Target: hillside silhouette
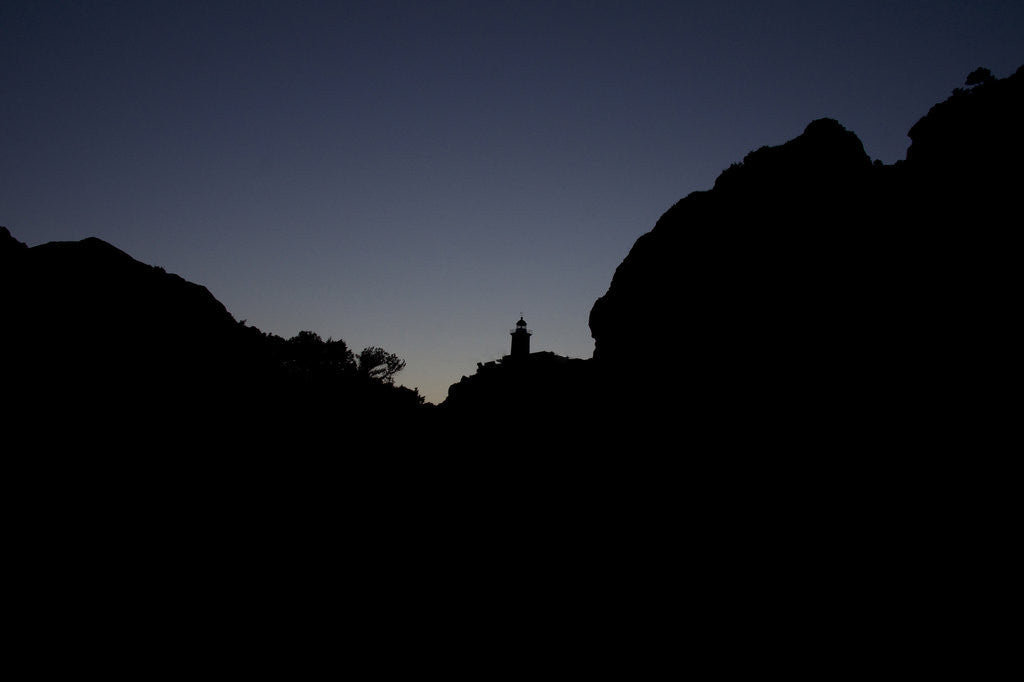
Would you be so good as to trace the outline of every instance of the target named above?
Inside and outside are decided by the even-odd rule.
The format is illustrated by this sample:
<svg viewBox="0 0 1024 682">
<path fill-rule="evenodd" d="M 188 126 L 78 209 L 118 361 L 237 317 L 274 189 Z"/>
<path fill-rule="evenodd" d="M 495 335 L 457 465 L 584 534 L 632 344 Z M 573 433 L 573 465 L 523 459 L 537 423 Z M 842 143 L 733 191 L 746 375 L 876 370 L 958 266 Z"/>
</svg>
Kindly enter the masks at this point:
<svg viewBox="0 0 1024 682">
<path fill-rule="evenodd" d="M 1014 248 L 1021 174 L 1024 67 L 1003 80 L 980 68 L 911 128 L 907 159 L 890 165 L 870 160 L 856 134 L 831 118 L 812 121 L 801 135 L 781 145 L 760 147 L 721 173 L 710 190 L 692 192 L 673 206 L 633 245 L 589 315 L 595 355 L 568 377 L 564 365 L 550 367 L 548 380 L 525 379 L 531 371 L 500 361 L 453 385 L 445 405 L 491 405 L 506 414 L 530 414 L 533 407 L 557 405 L 560 413 L 578 420 L 597 419 L 610 436 L 622 422 L 676 430 L 690 445 L 785 441 L 790 445 L 814 447 L 825 440 L 851 447 L 886 434 L 939 428 L 952 408 L 974 413 L 977 405 L 962 405 L 965 392 L 989 395 L 986 382 L 1001 372 Z M 538 386 L 536 402 L 525 401 L 512 389 L 520 379 Z"/>
<path fill-rule="evenodd" d="M 700 425 L 699 432 L 752 436 L 784 432 L 809 441 L 837 429 L 863 433 L 935 415 L 935 406 L 972 386 L 964 355 L 983 339 L 998 346 L 1009 273 L 1022 143 L 1022 70 L 1003 80 L 980 68 L 911 128 L 907 159 L 891 165 L 871 161 L 856 135 L 831 118 L 812 121 L 799 137 L 777 146 L 759 148 L 721 173 L 710 190 L 693 192 L 670 208 L 633 246 L 590 311 L 594 358 L 572 359 L 545 352 L 487 363 L 452 386 L 435 419 L 465 429 L 480 419 L 553 417 L 563 425 L 607 416 Z M 286 340 L 238 322 L 205 288 L 148 265 L 96 238 L 26 247 L 3 228 L 0 243 L 7 326 L 3 351 L 12 394 L 21 414 L 132 414 L 142 424 L 187 422 L 200 418 L 239 428 L 272 418 L 320 429 L 352 412 L 405 415 L 424 406 L 421 395 L 392 383 L 402 361 L 378 347 L 357 355 L 341 340 L 324 340 L 310 330 Z M 980 354 L 971 367 L 984 366 L 992 354 Z"/>
<path fill-rule="evenodd" d="M 5 293 L 5 382 L 14 415 L 35 422 L 64 425 L 69 418 L 98 430 L 144 438 L 147 432 L 245 434 L 262 424 L 316 424 L 323 416 L 365 411 L 389 413 L 416 410 L 424 401 L 418 393 L 392 383 L 405 362 L 381 348 L 368 348 L 356 355 L 342 340 L 325 340 L 307 330 L 287 340 L 239 322 L 202 286 L 138 261 L 104 241 L 92 237 L 76 242 L 52 242 L 29 248 L 0 227 L 0 275 Z"/>
<path fill-rule="evenodd" d="M 1004 80 L 979 71 L 911 128 L 907 160 L 890 165 L 870 161 L 856 135 L 830 118 L 814 121 L 793 141 L 753 151 L 721 174 L 712 188 L 683 197 L 635 242 L 590 313 L 595 356 L 578 360 L 520 346 L 453 384 L 443 405 L 426 409 L 419 394 L 392 383 L 403 362 L 382 348 L 354 349 L 308 330 L 286 340 L 237 321 L 205 288 L 135 259 L 97 238 L 28 247 L 0 228 L 6 452 L 13 495 L 14 585 L 29 589 L 28 630 L 57 619 L 61 628 L 112 639 L 104 619 L 122 621 L 131 632 L 115 637 L 152 664 L 160 635 L 189 651 L 246 639 L 242 659 L 261 660 L 250 644 L 335 639 L 339 617 L 379 662 L 395 657 L 393 628 L 428 647 L 450 618 L 477 618 L 485 610 L 532 634 L 540 614 L 555 613 L 558 626 L 585 620 L 581 640 L 601 629 L 648 643 L 677 631 L 664 625 L 679 604 L 699 647 L 725 663 L 764 667 L 881 668 L 895 649 L 946 663 L 933 649 L 978 614 L 964 602 L 991 602 L 1011 566 L 1007 505 L 989 466 L 990 423 L 1004 419 L 1013 330 L 1024 81 L 1023 68 Z M 566 635 L 541 623 L 552 647 Z M 106 641 L 95 655 L 120 660 Z"/>
</svg>

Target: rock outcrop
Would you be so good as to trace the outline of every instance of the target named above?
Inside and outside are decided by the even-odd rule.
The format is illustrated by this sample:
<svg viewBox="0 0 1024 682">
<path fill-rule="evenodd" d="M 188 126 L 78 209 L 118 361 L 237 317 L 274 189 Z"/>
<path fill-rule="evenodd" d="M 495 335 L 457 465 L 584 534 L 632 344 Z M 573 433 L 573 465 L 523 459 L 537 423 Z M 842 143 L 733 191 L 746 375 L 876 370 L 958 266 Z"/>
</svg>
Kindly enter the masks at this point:
<svg viewBox="0 0 1024 682">
<path fill-rule="evenodd" d="M 794 141 L 754 151 L 722 173 L 711 190 L 691 193 L 666 212 L 650 232 L 640 237 L 616 271 L 607 293 L 596 302 L 589 316 L 597 363 L 609 375 L 609 390 L 633 404 L 710 417 L 716 424 L 743 422 L 754 428 L 877 423 L 903 419 L 962 385 L 964 364 L 983 338 L 997 344 L 995 306 L 1007 293 L 993 281 L 993 273 L 1005 273 L 1008 256 L 1016 253 L 1017 191 L 1021 184 L 1022 69 L 1005 80 L 988 79 L 934 107 L 912 130 L 907 160 L 890 166 L 870 161 L 857 137 L 832 119 L 815 120 Z"/>
</svg>

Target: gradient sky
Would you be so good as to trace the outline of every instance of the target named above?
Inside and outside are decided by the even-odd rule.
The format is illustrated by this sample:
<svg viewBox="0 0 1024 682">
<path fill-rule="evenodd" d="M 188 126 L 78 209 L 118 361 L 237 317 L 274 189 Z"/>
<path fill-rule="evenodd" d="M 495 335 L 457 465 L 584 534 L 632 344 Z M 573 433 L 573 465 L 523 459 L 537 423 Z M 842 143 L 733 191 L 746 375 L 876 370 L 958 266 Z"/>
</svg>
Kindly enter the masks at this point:
<svg viewBox="0 0 1024 682">
<path fill-rule="evenodd" d="M 345 340 L 355 350 L 380 345 L 408 360 L 397 381 L 440 403 L 451 383 L 510 350 L 508 332 L 522 312 L 534 330 L 533 349 L 590 358 L 589 312 L 633 243 L 680 197 L 710 187 L 719 173 L 757 147 L 791 140 L 814 118 L 833 117 L 858 134 L 870 156 L 888 163 L 905 157 L 908 129 L 979 65 L 1004 78 L 1024 63 L 1024 3 L 1019 0 L 839 2 L 466 1 L 356 2 L 90 1 L 4 0 L 0 5 L 0 223 L 28 245 L 98 236 L 139 259 L 206 286 L 239 320 L 288 338 L 302 329 Z"/>
</svg>

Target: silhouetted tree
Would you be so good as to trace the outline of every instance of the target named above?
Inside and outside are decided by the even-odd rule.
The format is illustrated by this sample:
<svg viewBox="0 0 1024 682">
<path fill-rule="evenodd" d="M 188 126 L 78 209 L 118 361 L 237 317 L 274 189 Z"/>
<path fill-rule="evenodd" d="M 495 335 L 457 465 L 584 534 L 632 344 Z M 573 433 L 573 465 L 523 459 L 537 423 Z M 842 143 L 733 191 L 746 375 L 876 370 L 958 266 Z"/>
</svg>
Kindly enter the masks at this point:
<svg viewBox="0 0 1024 682">
<path fill-rule="evenodd" d="M 355 374 L 356 368 L 355 360 L 352 352 L 343 340 L 333 340 L 329 338 L 326 342 L 317 334 L 311 331 L 300 331 L 296 336 L 286 341 L 284 345 L 282 362 L 284 366 L 295 373 L 319 380 L 338 376 Z"/>
<path fill-rule="evenodd" d="M 300 374 L 310 375 L 316 371 L 322 351 L 323 342 L 320 336 L 311 331 L 301 331 L 296 335 L 285 342 L 283 363 L 285 367 Z"/>
<path fill-rule="evenodd" d="M 323 343 L 323 342 L 320 336 L 314 332 L 310 331 L 300 331 L 296 336 L 289 339 L 289 343 L 297 346 L 301 346 L 309 348 L 317 346 Z"/>
<path fill-rule="evenodd" d="M 325 364 L 329 370 L 335 373 L 346 374 L 354 374 L 356 369 L 356 364 L 353 352 L 348 347 L 346 343 L 341 339 L 333 340 L 329 337 L 324 345 L 324 360 Z"/>
<path fill-rule="evenodd" d="M 405 361 L 379 347 L 365 347 L 358 356 L 358 366 L 360 377 L 377 380 L 389 384 L 393 383 L 394 375 L 401 371 L 406 365 Z"/>
<path fill-rule="evenodd" d="M 970 73 L 965 80 L 965 85 L 972 86 L 987 83 L 995 80 L 995 79 L 992 73 L 988 68 L 980 67 Z"/>
</svg>

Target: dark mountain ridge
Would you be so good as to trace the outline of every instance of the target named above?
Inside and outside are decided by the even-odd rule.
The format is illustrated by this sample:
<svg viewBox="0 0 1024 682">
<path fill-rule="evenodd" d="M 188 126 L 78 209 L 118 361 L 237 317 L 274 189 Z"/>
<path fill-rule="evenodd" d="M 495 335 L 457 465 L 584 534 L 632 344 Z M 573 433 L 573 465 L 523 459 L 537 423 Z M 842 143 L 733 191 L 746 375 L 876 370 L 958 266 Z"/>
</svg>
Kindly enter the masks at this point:
<svg viewBox="0 0 1024 682">
<path fill-rule="evenodd" d="M 13 399 L 13 412 L 28 423 L 62 423 L 68 419 L 117 432 L 169 431 L 251 434 L 278 424 L 316 423 L 324 414 L 358 411 L 407 411 L 423 403 L 416 392 L 374 378 L 358 371 L 357 358 L 342 341 L 324 341 L 309 331 L 287 341 L 241 323 L 204 287 L 137 260 L 101 239 L 89 238 L 76 242 L 52 242 L 29 248 L 0 227 L 0 282 L 5 293 L 3 349 L 7 392 Z"/>
<path fill-rule="evenodd" d="M 91 237 L 77 242 L 51 242 L 28 249 L 3 229 L 4 286 L 8 294 L 6 342 L 31 366 L 31 373 L 46 380 L 94 374 L 107 380 L 140 380 L 154 372 L 163 381 L 185 382 L 204 372 L 221 371 L 230 359 L 224 347 L 238 331 L 234 317 L 203 287 L 138 261 L 104 241 Z M 72 390 L 76 382 L 66 381 L 53 388 Z"/>
<path fill-rule="evenodd" d="M 1020 183 L 1022 69 L 1007 79 L 978 76 L 912 126 L 907 160 L 888 165 L 871 161 L 856 135 L 831 118 L 812 121 L 800 136 L 781 145 L 757 149 L 724 171 L 710 190 L 693 192 L 671 207 L 631 248 L 589 315 L 595 350 L 593 359 L 556 362 L 536 354 L 518 363 L 498 362 L 452 386 L 442 414 L 562 415 L 570 422 L 605 417 L 683 420 L 731 433 L 738 419 L 747 431 L 823 433 L 852 423 L 891 423 L 964 379 L 961 351 L 999 325 L 1014 241 L 1015 192 Z M 329 347 L 312 334 L 294 345 L 240 323 L 203 287 L 138 261 L 97 238 L 27 247 L 2 230 L 0 244 L 7 325 L 3 351 L 21 404 L 176 415 L 227 414 L 243 423 L 263 414 L 339 414 L 362 407 L 404 410 L 423 401 L 390 388 L 356 389 L 353 356 L 343 344 Z"/>
<path fill-rule="evenodd" d="M 999 488 L 1001 448 L 987 448 L 991 423 L 1006 422 L 1015 343 L 1017 246 L 1022 72 L 1007 80 L 985 79 L 936 107 L 911 132 L 913 154 L 891 166 L 870 162 L 856 136 L 831 119 L 815 120 L 796 140 L 753 152 L 723 173 L 712 189 L 684 197 L 637 241 L 590 314 L 596 356 L 580 361 L 542 352 L 489 364 L 453 386 L 444 410 L 415 411 L 415 396 L 353 373 L 351 352 L 308 332 L 286 342 L 239 323 L 203 288 L 143 264 L 97 239 L 27 248 L 0 229 L 6 436 L 25 471 L 13 470 L 17 580 L 43 618 L 69 613 L 104 634 L 107 614 L 134 624 L 144 610 L 183 632 L 203 613 L 284 613 L 274 592 L 319 611 L 325 595 L 367 599 L 374 620 L 413 611 L 431 619 L 453 579 L 486 593 L 499 580 L 531 606 L 625 613 L 620 597 L 659 612 L 677 587 L 727 662 L 740 641 L 757 638 L 753 658 L 844 665 L 853 650 L 877 670 L 895 647 L 930 657 L 958 623 L 978 621 L 975 602 L 1000 603 L 994 590 L 1008 586 L 1010 495 Z M 609 579 L 626 586 L 608 600 Z M 733 636 L 738 621 L 750 637 Z M 981 126 L 982 144 L 968 143 Z"/>
<path fill-rule="evenodd" d="M 721 175 L 713 188 L 681 199 L 637 242 L 590 313 L 596 356 L 585 360 L 539 352 L 487 365 L 454 386 L 444 410 L 415 411 L 415 395 L 353 374 L 348 347 L 307 334 L 285 341 L 238 323 L 209 292 L 96 240 L 25 247 L 0 228 L 5 426 L 12 496 L 14 585 L 28 594 L 31 636 L 50 627 L 111 635 L 108 619 L 138 625 L 143 656 L 155 634 L 189 632 L 204 613 L 242 640 L 274 620 L 321 630 L 336 598 L 366 614 L 374 647 L 396 614 L 436 628 L 446 587 L 456 582 L 487 598 L 499 583 L 531 611 L 511 611 L 524 622 L 549 607 L 664 621 L 665 604 L 685 603 L 689 619 L 723 662 L 830 668 L 892 669 L 892 651 L 947 662 L 935 649 L 983 618 L 1012 583 L 1012 496 L 999 485 L 1006 446 L 987 447 L 991 423 L 1008 423 L 1015 328 L 1022 71 L 1010 79 L 982 81 L 935 108 L 911 130 L 912 154 L 894 166 L 870 163 L 855 135 L 833 120 L 815 121 L 795 140 L 753 152 Z M 105 661 L 121 655 L 105 644 L 93 647 Z"/>
</svg>

